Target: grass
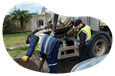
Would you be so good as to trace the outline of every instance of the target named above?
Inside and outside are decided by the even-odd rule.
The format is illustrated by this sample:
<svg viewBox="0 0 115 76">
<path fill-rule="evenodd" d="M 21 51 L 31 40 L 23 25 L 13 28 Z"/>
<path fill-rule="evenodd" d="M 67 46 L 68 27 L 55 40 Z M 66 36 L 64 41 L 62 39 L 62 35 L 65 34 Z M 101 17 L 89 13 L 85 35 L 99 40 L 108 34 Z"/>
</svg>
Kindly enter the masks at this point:
<svg viewBox="0 0 115 76">
<path fill-rule="evenodd" d="M 27 31 L 29 32 L 21 33 L 17 33 L 7 34 L 3 34 L 3 38 L 5 46 L 6 47 L 14 47 L 18 46 L 22 48 L 15 49 L 7 49 L 7 51 L 12 58 L 17 57 L 21 57 L 21 55 L 26 55 L 27 49 L 26 39 L 27 37 L 31 32 Z M 22 46 L 23 46 L 24 47 L 22 47 Z"/>
<path fill-rule="evenodd" d="M 27 47 L 21 47 L 23 48 L 13 49 L 7 49 L 7 51 L 12 58 L 18 57 L 22 57 L 22 56 L 26 55 L 27 49 Z"/>
<path fill-rule="evenodd" d="M 28 46 L 27 48 L 26 40 L 27 36 L 32 32 L 24 32 L 26 33 L 21 34 L 23 33 L 19 33 L 5 34 L 4 33 L 3 38 L 5 46 L 6 47 L 13 47 L 18 46 L 22 48 L 14 49 L 6 49 L 9 54 L 12 58 L 25 56 L 27 52 Z M 31 58 L 30 59 L 36 63 L 38 65 L 39 65 L 38 58 L 37 58 L 35 53 L 37 53 L 35 50 Z M 44 72 L 43 67 L 40 72 Z M 21 47 L 22 46 L 24 47 Z"/>
<path fill-rule="evenodd" d="M 20 46 L 27 46 L 26 41 L 27 36 L 32 32 L 24 32 L 26 33 L 21 34 L 23 33 L 18 33 L 8 34 L 4 34 L 3 37 L 4 42 L 5 46 L 5 47 L 9 47 Z"/>
</svg>

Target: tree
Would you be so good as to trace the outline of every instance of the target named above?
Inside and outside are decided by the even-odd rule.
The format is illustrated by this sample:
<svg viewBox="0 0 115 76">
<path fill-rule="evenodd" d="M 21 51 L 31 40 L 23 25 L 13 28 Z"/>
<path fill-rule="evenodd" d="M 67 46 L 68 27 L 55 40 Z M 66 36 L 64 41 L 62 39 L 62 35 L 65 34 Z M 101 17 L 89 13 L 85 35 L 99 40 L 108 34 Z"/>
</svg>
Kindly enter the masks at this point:
<svg viewBox="0 0 115 76">
<path fill-rule="evenodd" d="M 3 33 L 10 33 L 10 28 L 12 24 L 11 19 L 10 20 L 11 16 L 10 15 L 6 15 L 4 19 L 3 26 Z"/>
<path fill-rule="evenodd" d="M 19 10 L 15 10 L 11 13 L 12 17 L 12 20 L 16 22 L 16 21 L 19 22 L 20 22 L 21 28 L 21 33 L 24 33 L 23 26 L 24 26 L 23 23 L 24 21 L 27 22 L 30 20 L 28 19 L 32 17 L 30 13 L 29 15 L 29 11 L 25 10 L 22 10 L 22 11 L 18 9 Z"/>
</svg>

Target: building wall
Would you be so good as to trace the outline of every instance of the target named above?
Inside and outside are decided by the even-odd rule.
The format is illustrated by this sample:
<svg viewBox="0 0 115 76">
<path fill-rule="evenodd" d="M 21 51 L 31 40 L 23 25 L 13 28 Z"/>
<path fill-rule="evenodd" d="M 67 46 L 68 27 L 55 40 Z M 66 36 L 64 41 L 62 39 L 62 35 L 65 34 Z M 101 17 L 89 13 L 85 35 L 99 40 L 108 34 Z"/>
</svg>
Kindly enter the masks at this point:
<svg viewBox="0 0 115 76">
<path fill-rule="evenodd" d="M 44 21 L 44 25 L 46 25 L 46 24 L 50 18 L 52 16 L 48 15 L 32 15 L 32 19 L 31 17 L 29 22 L 24 22 L 24 28 L 23 26 L 24 31 L 32 31 L 36 29 L 37 27 L 37 21 L 38 19 L 42 19 Z M 15 22 L 11 27 L 11 32 L 21 32 L 21 27 L 19 22 Z"/>
</svg>

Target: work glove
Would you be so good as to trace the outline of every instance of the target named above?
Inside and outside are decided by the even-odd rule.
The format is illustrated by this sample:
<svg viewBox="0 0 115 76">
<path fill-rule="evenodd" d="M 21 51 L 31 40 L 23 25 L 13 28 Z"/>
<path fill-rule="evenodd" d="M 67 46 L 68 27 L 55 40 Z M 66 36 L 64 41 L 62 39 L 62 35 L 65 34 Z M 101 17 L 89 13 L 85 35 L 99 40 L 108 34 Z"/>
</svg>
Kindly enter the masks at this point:
<svg viewBox="0 0 115 76">
<path fill-rule="evenodd" d="M 40 62 L 44 61 L 43 60 L 43 58 L 40 58 Z"/>
<path fill-rule="evenodd" d="M 28 59 L 28 57 L 27 56 L 24 56 L 23 55 L 22 60 L 26 62 Z"/>
</svg>

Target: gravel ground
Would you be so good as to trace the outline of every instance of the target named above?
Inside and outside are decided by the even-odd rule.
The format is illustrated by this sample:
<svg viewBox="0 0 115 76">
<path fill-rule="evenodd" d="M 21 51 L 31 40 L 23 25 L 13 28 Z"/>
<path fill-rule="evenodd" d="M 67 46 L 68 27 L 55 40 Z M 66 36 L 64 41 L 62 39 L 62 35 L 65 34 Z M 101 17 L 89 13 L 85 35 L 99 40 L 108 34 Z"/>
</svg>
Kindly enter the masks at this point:
<svg viewBox="0 0 115 76">
<path fill-rule="evenodd" d="M 66 73 L 70 72 L 73 67 L 79 62 L 79 57 L 75 56 L 77 57 L 73 57 L 64 59 L 58 60 L 57 71 L 59 73 Z"/>
</svg>

